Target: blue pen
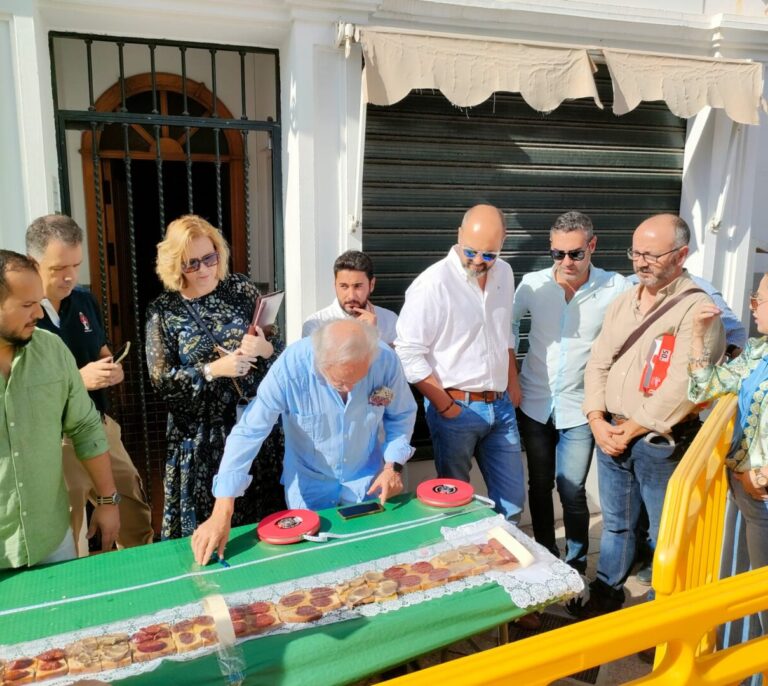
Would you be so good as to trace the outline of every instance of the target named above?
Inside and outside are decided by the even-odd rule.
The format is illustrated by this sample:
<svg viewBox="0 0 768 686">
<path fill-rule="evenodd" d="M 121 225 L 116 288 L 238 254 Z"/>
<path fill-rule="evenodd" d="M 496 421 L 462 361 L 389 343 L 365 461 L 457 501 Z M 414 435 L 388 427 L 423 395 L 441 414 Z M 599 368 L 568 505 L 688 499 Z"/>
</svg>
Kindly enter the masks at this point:
<svg viewBox="0 0 768 686">
<path fill-rule="evenodd" d="M 219 557 L 217 552 L 213 552 L 212 555 L 212 559 L 214 562 L 218 561 L 222 566 L 226 568 L 230 568 L 231 566 L 227 561 Z"/>
</svg>

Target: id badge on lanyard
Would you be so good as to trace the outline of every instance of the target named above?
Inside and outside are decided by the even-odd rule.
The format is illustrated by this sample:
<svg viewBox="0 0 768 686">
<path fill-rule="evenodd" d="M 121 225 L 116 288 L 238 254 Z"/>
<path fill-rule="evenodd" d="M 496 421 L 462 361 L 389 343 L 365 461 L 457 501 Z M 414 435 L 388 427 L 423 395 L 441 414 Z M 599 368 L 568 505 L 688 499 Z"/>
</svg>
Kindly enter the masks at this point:
<svg viewBox="0 0 768 686">
<path fill-rule="evenodd" d="M 639 390 L 646 395 L 653 395 L 664 380 L 668 371 L 675 343 L 675 337 L 671 334 L 666 334 L 655 339 L 652 343 L 645 362 L 641 376 Z"/>
</svg>

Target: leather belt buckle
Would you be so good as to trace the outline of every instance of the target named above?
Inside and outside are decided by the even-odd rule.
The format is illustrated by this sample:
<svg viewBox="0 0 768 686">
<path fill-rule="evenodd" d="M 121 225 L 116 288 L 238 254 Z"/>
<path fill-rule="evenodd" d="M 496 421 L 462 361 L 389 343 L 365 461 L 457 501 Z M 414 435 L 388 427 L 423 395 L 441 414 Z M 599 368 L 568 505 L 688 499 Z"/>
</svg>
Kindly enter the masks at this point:
<svg viewBox="0 0 768 686">
<path fill-rule="evenodd" d="M 444 390 L 451 398 L 468 403 L 473 402 L 483 402 L 487 404 L 492 403 L 504 396 L 502 392 L 492 391 L 465 391 L 460 389 L 448 388 Z"/>
</svg>

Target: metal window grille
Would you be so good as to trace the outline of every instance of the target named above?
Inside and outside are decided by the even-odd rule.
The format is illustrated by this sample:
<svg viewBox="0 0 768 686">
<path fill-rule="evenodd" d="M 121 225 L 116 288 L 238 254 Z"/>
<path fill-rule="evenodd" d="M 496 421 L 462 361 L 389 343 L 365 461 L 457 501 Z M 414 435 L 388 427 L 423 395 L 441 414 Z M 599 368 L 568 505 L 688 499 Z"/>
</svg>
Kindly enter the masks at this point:
<svg viewBox="0 0 768 686">
<path fill-rule="evenodd" d="M 86 228 L 91 255 L 91 285 L 101 304 L 108 335 L 115 346 L 130 338 L 137 352 L 126 362 L 126 380 L 113 393 L 113 412 L 122 423 L 124 443 L 143 475 L 147 489 L 160 482 L 165 461 L 165 406 L 150 387 L 144 356 L 145 305 L 161 288 L 148 261 L 154 262 L 154 245 L 161 240 L 168 222 L 189 211 L 206 216 L 232 244 L 233 270 L 251 274 L 251 236 L 253 215 L 265 216 L 265 208 L 254 202 L 253 162 L 250 149 L 272 149 L 271 170 L 263 172 L 272 229 L 271 263 L 274 287 L 281 288 L 284 282 L 281 188 L 279 66 L 278 51 L 252 47 L 56 32 L 49 33 L 61 209 L 70 215 L 74 206 L 72 169 L 78 151 L 72 149 L 70 131 L 82 131 L 81 161 L 88 218 Z M 272 92 L 257 89 L 254 65 L 257 59 L 270 76 Z M 96 74 L 113 73 L 111 92 L 98 93 Z M 230 101 L 225 104 L 219 96 L 221 87 L 226 84 Z M 191 57 L 196 61 L 197 81 L 189 76 Z M 207 75 L 200 79 L 201 59 L 207 60 Z M 69 77 L 74 70 L 80 72 L 78 88 Z M 137 57 L 145 67 L 136 71 Z M 272 108 L 258 106 L 267 100 Z M 133 64 L 126 64 L 128 50 Z"/>
</svg>

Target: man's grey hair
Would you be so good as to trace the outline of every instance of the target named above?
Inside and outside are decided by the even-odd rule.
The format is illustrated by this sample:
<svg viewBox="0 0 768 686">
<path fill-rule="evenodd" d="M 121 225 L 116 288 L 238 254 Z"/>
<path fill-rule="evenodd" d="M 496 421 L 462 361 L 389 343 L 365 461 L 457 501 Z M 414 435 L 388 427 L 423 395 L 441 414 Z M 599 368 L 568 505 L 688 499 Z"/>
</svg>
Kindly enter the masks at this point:
<svg viewBox="0 0 768 686">
<path fill-rule="evenodd" d="M 686 221 L 677 215 L 673 215 L 673 220 L 675 235 L 675 247 L 681 247 L 689 245 L 691 236 L 690 229 Z"/>
<path fill-rule="evenodd" d="M 28 254 L 38 259 L 42 257 L 47 247 L 52 240 L 58 240 L 71 247 L 79 246 L 83 241 L 83 231 L 71 217 L 63 214 L 49 214 L 33 220 L 26 232 L 26 249 Z"/>
<path fill-rule="evenodd" d="M 589 216 L 579 211 L 568 211 L 557 217 L 550 230 L 550 240 L 556 232 L 560 232 L 567 233 L 575 231 L 583 231 L 586 235 L 588 241 L 591 240 L 594 234 L 593 223 Z"/>
<path fill-rule="evenodd" d="M 328 322 L 317 329 L 312 334 L 312 342 L 314 351 L 316 367 L 321 370 L 330 366 L 346 364 L 367 360 L 371 364 L 379 352 L 379 334 L 376 327 L 359 321 L 345 319 Z M 348 329 L 346 335 L 338 330 Z"/>
</svg>

